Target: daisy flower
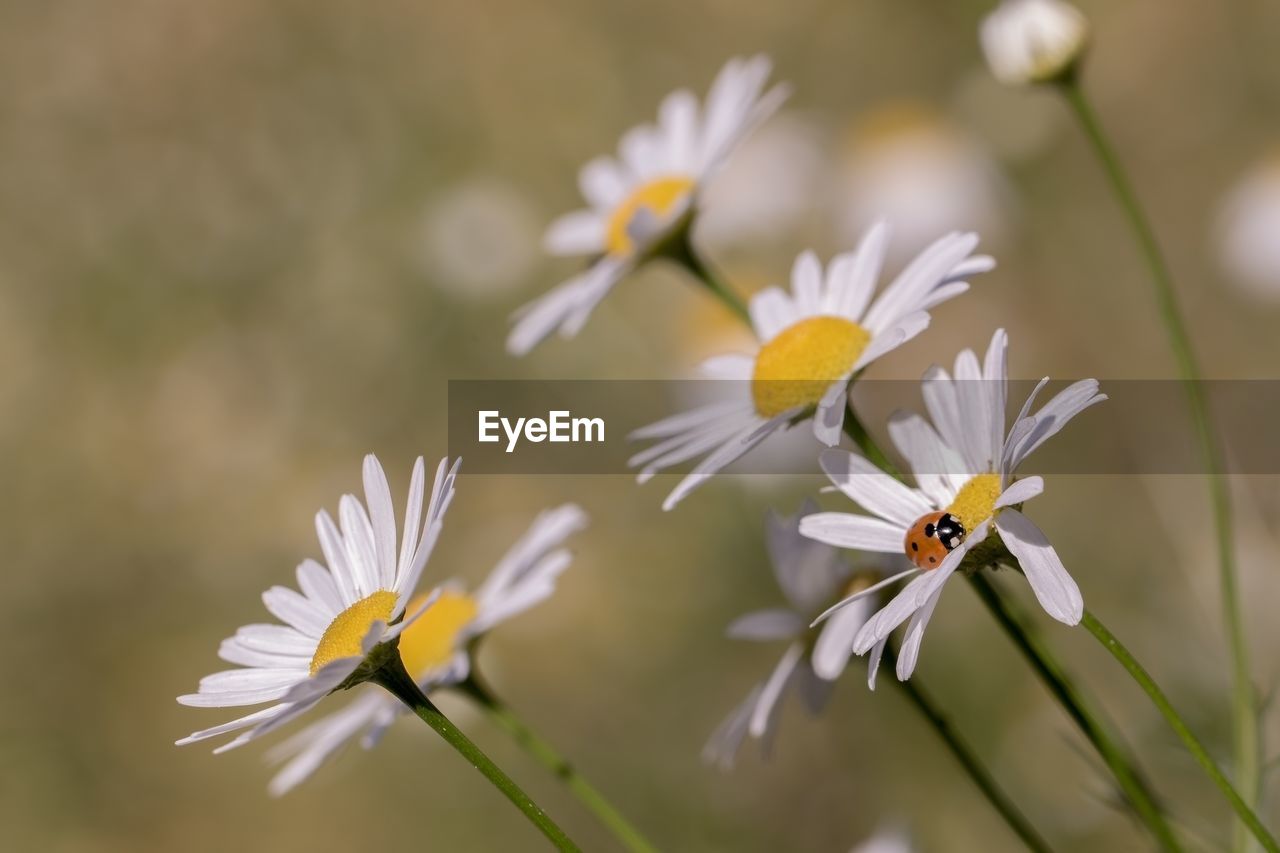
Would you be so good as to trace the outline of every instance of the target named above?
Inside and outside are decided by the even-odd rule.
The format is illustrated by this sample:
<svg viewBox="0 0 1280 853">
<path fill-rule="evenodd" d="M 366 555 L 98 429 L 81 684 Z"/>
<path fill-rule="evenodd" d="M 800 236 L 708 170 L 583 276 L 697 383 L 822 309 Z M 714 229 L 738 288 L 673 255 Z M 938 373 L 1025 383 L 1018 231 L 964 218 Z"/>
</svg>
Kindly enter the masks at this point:
<svg viewBox="0 0 1280 853">
<path fill-rule="evenodd" d="M 176 742 L 183 745 L 235 732 L 241 734 L 215 751 L 220 752 L 242 745 L 304 714 L 334 690 L 367 678 L 388 650 L 387 643 L 409 627 L 422 610 L 405 611 L 439 534 L 445 513 L 453 497 L 459 460 L 449 467 L 447 459 L 440 461 L 423 520 L 424 466 L 421 456 L 414 465 L 405 514 L 403 537 L 397 553 L 397 532 L 390 490 L 383 469 L 374 455 L 367 455 L 362 468 L 367 508 L 353 495 L 344 495 L 339 504 L 339 525 L 323 510 L 316 515 L 317 533 L 328 567 L 308 558 L 296 568 L 300 592 L 276 585 L 262 595 L 267 610 L 284 624 L 255 624 L 244 626 L 220 645 L 219 658 L 242 667 L 211 674 L 200 681 L 198 692 L 178 697 L 180 704 L 195 707 L 239 707 L 273 703 L 268 707 L 222 725 L 196 732 Z"/>
<path fill-rule="evenodd" d="M 596 306 L 625 275 L 684 235 L 703 188 L 745 136 L 779 107 L 790 92 L 783 84 L 763 90 L 772 66 L 768 57 L 758 56 L 748 59 L 732 59 L 721 69 L 702 106 L 689 90 L 674 91 L 661 103 L 657 124 L 636 126 L 621 138 L 617 157 L 603 156 L 587 163 L 580 172 L 579 185 L 589 207 L 564 215 L 551 224 L 544 238 L 545 249 L 555 255 L 592 257 L 589 268 L 518 311 L 506 345 L 510 353 L 523 356 L 555 330 L 567 338 L 579 332 Z"/>
<path fill-rule="evenodd" d="M 766 642 L 787 641 L 787 649 L 769 676 L 751 690 L 746 698 L 714 732 L 703 751 L 703 759 L 728 771 L 747 737 L 760 741 L 767 754 L 775 732 L 782 700 L 789 691 L 797 692 L 812 715 L 820 712 L 830 694 L 830 684 L 841 675 L 851 654 L 852 639 L 872 612 L 872 599 L 866 598 L 834 615 L 820 630 L 809 627 L 814 615 L 840 596 L 869 586 L 880 576 L 877 570 L 854 571 L 836 549 L 799 535 L 801 518 L 816 511 L 814 503 L 808 501 L 794 517 L 786 518 L 772 512 L 766 520 L 766 544 L 776 580 L 789 606 L 752 612 L 732 622 L 726 633 L 732 638 Z"/>
<path fill-rule="evenodd" d="M 1084 51 L 1089 35 L 1088 21 L 1078 9 L 1064 0 L 1005 0 L 983 20 L 980 29 L 981 46 L 993 75 L 1002 83 L 1017 85 L 1055 82 L 1071 72 Z"/>
<path fill-rule="evenodd" d="M 888 422 L 891 440 L 909 464 L 918 487 L 906 486 L 859 456 L 839 450 L 824 451 L 819 462 L 836 487 L 874 516 L 829 512 L 810 515 L 801 522 L 801 534 L 828 544 L 874 552 L 905 553 L 915 566 L 882 584 L 916 576 L 857 632 L 852 650 L 860 655 L 872 650 L 870 665 L 873 675 L 890 632 L 910 619 L 898 658 L 897 675 L 904 681 L 914 670 L 925 630 L 946 582 L 994 527 L 1004 547 L 1020 565 L 1039 603 L 1051 617 L 1070 626 L 1079 623 L 1083 613 L 1082 595 L 1043 532 L 1017 508 L 1043 491 L 1043 481 L 1038 475 L 1015 480 L 1015 472 L 1027 457 L 1083 410 L 1106 399 L 1093 378 L 1072 384 L 1031 415 L 1031 408 L 1048 379 L 1043 379 L 1029 396 L 1008 432 L 1004 430 L 1007 389 L 1007 335 L 998 329 L 981 364 L 970 349 L 958 354 L 953 377 L 936 365 L 925 374 L 922 392 L 932 423 L 915 414 L 897 413 Z M 976 557 L 988 561 L 1000 558 L 1001 551 L 987 547 Z M 846 599 L 818 620 L 868 594 L 873 588 Z"/>
<path fill-rule="evenodd" d="M 713 379 L 737 380 L 737 399 L 707 405 L 636 430 L 631 439 L 657 439 L 657 443 L 629 459 L 630 467 L 640 467 L 639 482 L 645 482 L 659 471 L 707 454 L 667 497 L 662 506 L 668 511 L 698 486 L 775 433 L 812 416 L 815 436 L 827 446 L 838 444 L 843 427 L 849 384 L 862 369 L 928 328 L 931 308 L 968 290 L 966 278 L 994 267 L 990 257 L 971 255 L 979 240 L 975 234 L 953 233 L 937 241 L 915 258 L 873 302 L 872 297 L 886 249 L 887 228 L 879 223 L 868 231 L 855 251 L 835 257 L 825 270 L 813 252 L 802 253 L 793 264 L 791 294 L 777 287 L 766 288 L 751 298 L 750 315 L 758 347 L 756 353 L 716 356 L 703 363 L 702 372 Z"/>
<path fill-rule="evenodd" d="M 558 576 L 571 562 L 571 553 L 562 546 L 567 537 L 586 527 L 587 516 L 577 505 L 567 504 L 540 514 L 523 536 L 500 559 L 483 584 L 470 593 L 457 581 L 444 583 L 434 604 L 400 635 L 399 650 L 406 668 L 424 692 L 465 681 L 470 676 L 476 642 L 500 623 L 540 603 L 553 593 Z M 341 710 L 314 723 L 268 753 L 272 761 L 287 762 L 268 787 L 272 795 L 282 795 L 304 781 L 347 743 L 359 738 L 366 748 L 374 746 L 389 726 L 406 710 L 401 702 L 382 691 L 369 691 Z"/>
</svg>

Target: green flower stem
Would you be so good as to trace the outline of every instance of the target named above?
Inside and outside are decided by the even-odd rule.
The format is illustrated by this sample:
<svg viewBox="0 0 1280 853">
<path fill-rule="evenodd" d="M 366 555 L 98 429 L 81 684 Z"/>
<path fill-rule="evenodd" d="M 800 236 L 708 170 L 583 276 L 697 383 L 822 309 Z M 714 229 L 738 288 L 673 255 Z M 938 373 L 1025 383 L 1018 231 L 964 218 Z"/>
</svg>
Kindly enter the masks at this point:
<svg viewBox="0 0 1280 853">
<path fill-rule="evenodd" d="M 1076 687 L 1043 643 L 1022 625 L 1001 594 L 981 572 L 970 576 L 971 583 L 980 598 L 1049 690 L 1080 729 L 1115 777 L 1127 802 L 1165 850 L 1176 851 L 1182 849 L 1152 791 L 1123 745 L 1113 738 L 1087 705 Z"/>
<path fill-rule="evenodd" d="M 883 471 L 900 481 L 904 481 L 904 475 L 873 439 L 851 406 L 845 412 L 843 424 L 844 431 L 868 460 L 874 464 Z"/>
<path fill-rule="evenodd" d="M 1205 748 L 1173 707 L 1167 697 L 1147 672 L 1128 650 L 1092 613 L 1086 610 L 1081 624 L 1120 662 L 1151 700 L 1192 755 L 1223 793 L 1243 824 L 1266 850 L 1272 853 L 1280 853 L 1277 842 L 1210 756 Z"/>
<path fill-rule="evenodd" d="M 742 298 L 710 265 L 691 244 L 687 229 L 674 239 L 664 249 L 664 254 L 687 271 L 726 307 L 749 326 L 751 325 L 748 306 Z"/>
<path fill-rule="evenodd" d="M 914 680 L 902 681 L 892 679 L 942 739 L 953 755 L 985 797 L 1029 850 L 1047 853 L 1052 849 L 1003 791 L 990 773 L 955 729 L 949 720 L 920 685 L 918 677 Z M 884 661 L 891 667 L 895 664 L 896 654 L 891 645 L 885 645 Z"/>
<path fill-rule="evenodd" d="M 477 674 L 473 673 L 470 678 L 455 687 L 482 708 L 498 726 L 505 730 L 525 751 L 565 785 L 612 833 L 624 848 L 635 853 L 654 853 L 657 849 L 596 789 L 563 757 L 549 744 L 535 733 L 481 681 Z"/>
<path fill-rule="evenodd" d="M 533 823 L 559 851 L 579 851 L 579 849 L 550 817 L 530 799 L 528 795 L 495 764 L 425 696 L 405 669 L 402 661 L 398 654 L 373 675 L 372 679 L 399 699 L 433 729 L 479 771 Z"/>
<path fill-rule="evenodd" d="M 1233 540 L 1233 523 L 1229 484 L 1223 473 L 1225 468 L 1211 418 L 1191 340 L 1178 303 L 1171 274 L 1146 215 L 1115 152 L 1077 78 L 1072 74 L 1059 85 L 1099 160 L 1131 228 L 1151 275 L 1154 297 L 1185 387 L 1189 408 L 1206 469 L 1210 501 L 1216 531 L 1221 593 L 1232 663 L 1236 777 L 1247 806 L 1255 806 L 1260 790 L 1260 758 L 1259 712 L 1250 675 L 1249 658 L 1240 606 Z M 1248 840 L 1243 823 L 1237 826 L 1235 849 L 1244 849 Z"/>
</svg>

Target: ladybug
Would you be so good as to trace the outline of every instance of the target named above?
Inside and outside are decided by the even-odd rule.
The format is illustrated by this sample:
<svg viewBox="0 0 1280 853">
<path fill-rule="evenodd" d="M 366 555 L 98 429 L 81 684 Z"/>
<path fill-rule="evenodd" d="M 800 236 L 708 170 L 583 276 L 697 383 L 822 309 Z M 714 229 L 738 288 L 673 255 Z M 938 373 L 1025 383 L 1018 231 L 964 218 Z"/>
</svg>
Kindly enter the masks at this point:
<svg viewBox="0 0 1280 853">
<path fill-rule="evenodd" d="M 949 553 L 957 547 L 964 539 L 966 532 L 960 521 L 949 513 L 940 511 L 927 514 L 918 519 L 907 532 L 904 541 L 904 551 L 913 564 L 925 571 L 937 568 Z"/>
</svg>

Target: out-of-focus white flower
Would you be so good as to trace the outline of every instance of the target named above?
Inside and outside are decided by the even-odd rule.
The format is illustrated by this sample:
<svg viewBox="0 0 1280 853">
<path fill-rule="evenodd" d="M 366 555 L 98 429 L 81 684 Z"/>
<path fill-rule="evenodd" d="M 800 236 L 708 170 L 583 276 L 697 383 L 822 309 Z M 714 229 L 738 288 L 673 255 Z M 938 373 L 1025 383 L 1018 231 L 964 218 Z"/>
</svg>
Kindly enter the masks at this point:
<svg viewBox="0 0 1280 853">
<path fill-rule="evenodd" d="M 896 260 L 909 256 L 937 235 L 953 230 L 980 230 L 986 238 L 998 241 L 1004 228 L 1010 192 L 997 167 L 980 143 L 927 107 L 897 102 L 882 106 L 863 118 L 852 132 L 841 161 L 834 213 L 841 240 L 850 240 L 881 218 L 894 224 L 894 242 L 888 254 Z"/>
<path fill-rule="evenodd" d="M 880 829 L 871 838 L 854 847 L 849 853 L 913 853 L 914 848 L 907 833 L 900 829 Z"/>
<path fill-rule="evenodd" d="M 554 591 L 558 577 L 567 568 L 573 556 L 563 547 L 566 539 L 586 526 L 587 516 L 577 505 L 567 504 L 541 514 L 495 566 L 484 583 L 470 594 L 457 582 L 448 582 L 438 590 L 436 602 L 400 636 L 399 650 L 406 669 L 424 692 L 463 682 L 471 674 L 474 642 L 499 624 L 545 601 Z M 400 701 L 380 690 L 363 694 L 340 711 L 319 720 L 271 750 L 270 759 L 286 763 L 270 784 L 271 794 L 282 795 L 304 781 L 347 744 L 358 738 L 367 748 L 373 746 L 406 709 Z"/>
<path fill-rule="evenodd" d="M 703 375 L 731 383 L 732 399 L 681 413 L 634 431 L 630 438 L 657 442 L 629 459 L 629 465 L 640 469 L 639 480 L 644 482 L 660 471 L 699 457 L 704 457 L 662 503 L 668 511 L 692 491 L 771 436 L 799 422 L 812 419 L 814 436 L 829 447 L 838 443 L 844 423 L 849 386 L 858 372 L 927 329 L 932 309 L 968 290 L 967 278 L 993 268 L 992 258 L 972 254 L 978 243 L 977 234 L 952 233 L 931 244 L 873 300 L 884 259 L 888 230 L 882 223 L 870 229 L 855 251 L 836 256 L 825 268 L 813 252 L 801 253 L 793 266 L 790 293 L 774 286 L 753 295 L 749 307 L 758 346 L 755 354 L 725 354 L 703 362 Z"/>
<path fill-rule="evenodd" d="M 415 237 L 414 251 L 431 285 L 460 297 L 478 299 L 509 291 L 528 279 L 536 258 L 537 241 L 536 218 L 528 201 L 510 185 L 493 178 L 477 178 L 450 188 L 432 198 L 424 214 L 419 232 Z"/>
<path fill-rule="evenodd" d="M 371 454 L 363 462 L 365 505 L 352 495 L 344 495 L 339 504 L 339 523 L 323 510 L 316 515 L 317 534 L 328 567 L 313 560 L 302 561 L 295 572 L 301 592 L 281 586 L 272 587 L 261 596 L 267 609 L 284 624 L 255 624 L 244 626 L 220 645 L 219 657 L 241 668 L 222 671 L 201 679 L 197 693 L 177 697 L 180 703 L 194 707 L 240 707 L 272 703 L 268 707 L 227 723 L 197 732 L 177 742 L 180 746 L 238 731 L 242 732 L 215 753 L 242 745 L 297 718 L 354 677 L 406 629 L 437 599 L 434 595 L 407 610 L 421 574 L 439 536 L 444 515 L 452 499 L 458 464 L 441 460 L 423 517 L 425 470 L 421 457 L 414 464 L 401 544 L 397 550 L 397 530 L 389 486 L 379 461 Z"/>
<path fill-rule="evenodd" d="M 1018 508 L 1043 492 L 1043 479 L 1037 476 L 1014 480 L 1019 464 L 1081 412 L 1106 398 L 1093 378 L 1071 384 L 1032 415 L 1031 408 L 1046 379 L 1036 386 L 1006 434 L 1007 335 L 998 329 L 981 363 L 973 350 L 963 350 L 956 359 L 954 376 L 937 366 L 925 373 L 922 392 L 932 423 L 915 414 L 897 413 L 889 421 L 890 438 L 911 467 L 918 487 L 907 486 L 858 455 L 833 448 L 822 453 L 821 465 L 837 488 L 874 516 L 833 512 L 813 514 L 801 520 L 801 533 L 828 544 L 872 552 L 906 553 L 916 567 L 884 582 L 916 576 L 858 632 L 853 649 L 860 655 L 870 651 L 873 674 L 891 632 L 910 619 L 897 661 L 897 677 L 905 681 L 914 670 L 925 630 L 947 582 L 970 551 L 980 546 L 993 529 L 1022 569 L 1036 597 L 1048 616 L 1072 626 L 1082 619 L 1084 600 L 1044 533 Z M 850 596 L 822 617 L 875 591 L 874 587 Z"/>
<path fill-rule="evenodd" d="M 1004 0 L 980 25 L 980 39 L 989 67 L 996 78 L 1007 84 L 1016 85 L 1053 82 L 1071 71 L 1086 47 L 1089 30 L 1088 21 L 1078 9 L 1063 0 Z"/>
<path fill-rule="evenodd" d="M 810 628 L 812 618 L 839 596 L 871 585 L 882 576 L 878 569 L 854 572 L 836 549 L 799 535 L 800 519 L 816 511 L 816 505 L 808 501 L 794 517 L 786 518 L 772 512 L 766 520 L 766 543 L 776 580 L 787 601 L 786 607 L 754 611 L 735 620 L 728 628 L 729 637 L 760 642 L 788 641 L 788 647 L 770 675 L 752 689 L 747 697 L 714 732 L 703 750 L 704 761 L 731 770 L 740 747 L 748 737 L 759 741 L 766 754 L 771 747 L 783 699 L 790 692 L 797 692 L 812 715 L 820 712 L 829 696 L 831 683 L 842 674 L 852 653 L 852 639 L 872 612 L 872 599 L 863 599 L 857 607 L 846 608 L 820 629 Z"/>
<path fill-rule="evenodd" d="M 767 56 L 730 60 L 718 75 L 702 105 L 690 91 L 681 89 L 667 96 L 660 106 L 658 124 L 637 126 L 622 136 L 616 157 L 603 156 L 590 161 L 580 172 L 579 185 L 589 207 L 565 214 L 552 223 L 543 239 L 546 249 L 557 256 L 591 256 L 590 268 L 517 311 L 506 343 L 509 353 L 523 355 L 555 331 L 568 338 L 580 331 L 597 305 L 627 273 L 649 258 L 687 227 L 707 181 L 719 170 L 745 137 L 779 107 L 790 92 L 785 85 L 764 89 L 772 67 Z"/>
<path fill-rule="evenodd" d="M 704 195 L 704 207 L 695 226 L 699 242 L 717 250 L 762 241 L 776 241 L 797 229 L 814 210 L 813 199 L 823 194 L 826 177 L 829 172 L 825 134 L 819 125 L 799 113 L 785 111 L 745 140 L 721 173 L 714 178 Z"/>
<path fill-rule="evenodd" d="M 1216 227 L 1216 241 L 1220 262 L 1235 284 L 1249 296 L 1280 303 L 1280 155 L 1250 170 L 1231 190 L 1222 203 Z"/>
</svg>

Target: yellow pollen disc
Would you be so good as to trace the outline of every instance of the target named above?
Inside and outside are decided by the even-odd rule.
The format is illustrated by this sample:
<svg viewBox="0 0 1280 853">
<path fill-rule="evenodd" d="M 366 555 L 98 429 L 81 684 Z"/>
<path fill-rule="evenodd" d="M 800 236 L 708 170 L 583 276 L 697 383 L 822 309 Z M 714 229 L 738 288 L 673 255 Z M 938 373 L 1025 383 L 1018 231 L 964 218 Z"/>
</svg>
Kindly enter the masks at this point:
<svg viewBox="0 0 1280 853">
<path fill-rule="evenodd" d="M 320 639 L 310 665 L 310 674 L 314 676 L 325 665 L 340 658 L 362 655 L 362 641 L 375 621 L 389 623 L 398 597 L 390 591 L 378 591 L 348 607 L 331 622 Z"/>
<path fill-rule="evenodd" d="M 609 220 L 606 237 L 606 249 L 609 254 L 623 256 L 630 254 L 635 247 L 628 228 L 637 214 L 643 209 L 660 221 L 664 219 L 683 201 L 688 197 L 694 186 L 694 180 L 683 175 L 658 178 L 642 185 L 615 208 Z"/>
<path fill-rule="evenodd" d="M 958 519 L 966 532 L 970 532 L 994 514 L 996 502 L 1001 494 L 1000 477 L 992 472 L 975 476 L 963 486 L 946 511 Z"/>
<path fill-rule="evenodd" d="M 796 406 L 812 406 L 819 402 L 831 382 L 844 376 L 855 364 L 871 338 L 870 333 L 858 324 L 844 318 L 829 316 L 817 316 L 802 320 L 784 330 L 760 349 L 755 361 L 752 389 L 754 405 L 758 413 L 764 417 L 772 417 Z"/>
<path fill-rule="evenodd" d="M 417 620 L 402 632 L 399 646 L 402 659 L 408 672 L 416 678 L 446 663 L 456 649 L 459 632 L 477 616 L 478 607 L 474 599 L 465 594 L 446 591 Z M 409 605 L 407 612 L 411 614 L 425 601 L 425 596 L 421 596 Z"/>
</svg>

